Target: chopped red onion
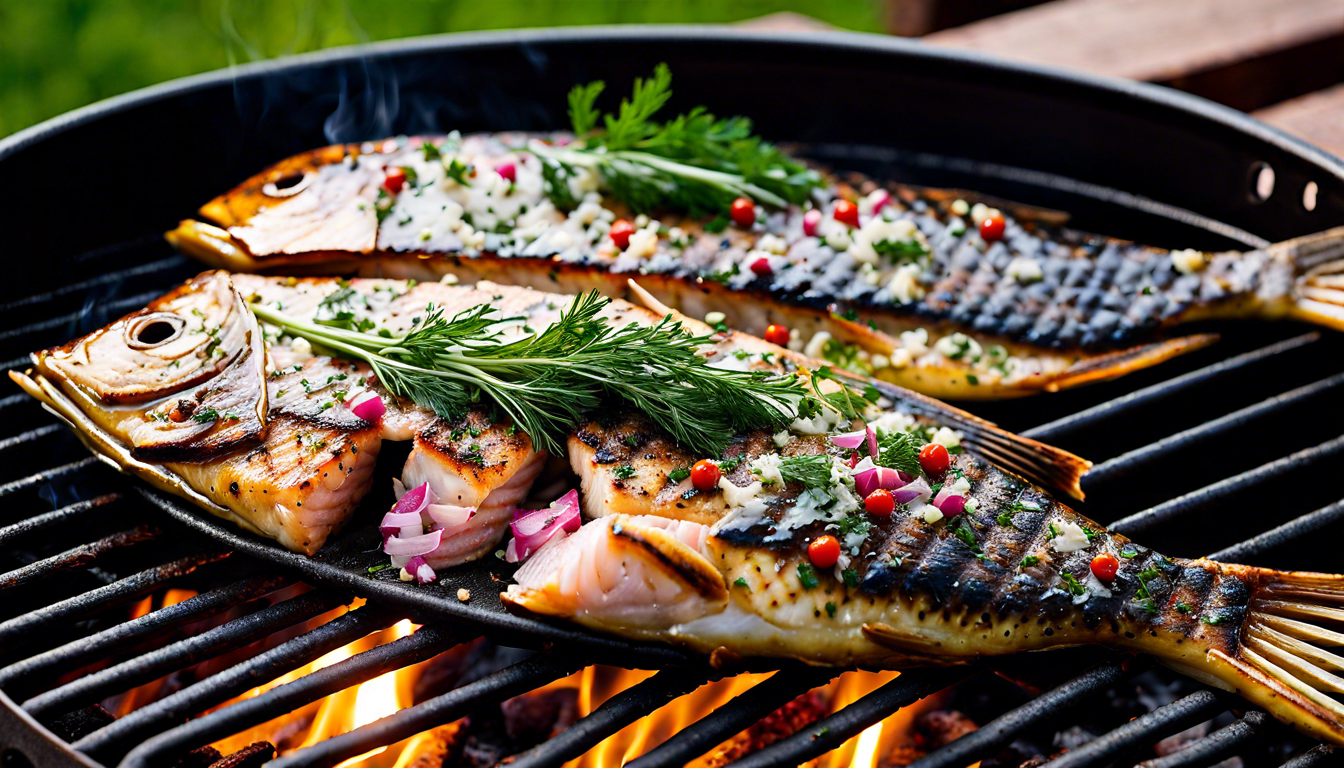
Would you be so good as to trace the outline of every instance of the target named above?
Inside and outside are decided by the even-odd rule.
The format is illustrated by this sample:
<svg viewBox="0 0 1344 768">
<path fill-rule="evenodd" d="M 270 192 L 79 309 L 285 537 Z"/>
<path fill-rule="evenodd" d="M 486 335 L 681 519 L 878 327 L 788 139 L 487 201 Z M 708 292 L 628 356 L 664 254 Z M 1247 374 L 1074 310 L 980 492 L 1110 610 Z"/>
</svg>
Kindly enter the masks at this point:
<svg viewBox="0 0 1344 768">
<path fill-rule="evenodd" d="M 495 171 L 502 177 L 510 182 L 516 182 L 517 176 L 516 165 L 511 162 L 496 166 Z"/>
<path fill-rule="evenodd" d="M 931 490 L 924 478 L 920 477 L 892 492 L 897 503 L 906 504 L 918 498 L 927 500 L 931 495 Z"/>
<path fill-rule="evenodd" d="M 871 426 L 865 426 L 867 444 L 869 455 L 875 459 L 879 458 L 879 448 L 876 434 Z"/>
<path fill-rule="evenodd" d="M 940 502 L 935 502 L 935 505 L 948 517 L 953 517 L 960 514 L 964 511 L 965 499 L 963 496 L 953 494 L 946 497 Z"/>
<path fill-rule="evenodd" d="M 420 556 L 414 556 L 403 567 L 420 585 L 434 581 L 437 577 L 435 572 L 429 564 Z"/>
<path fill-rule="evenodd" d="M 908 481 L 902 480 L 901 475 L 897 470 L 891 468 L 879 466 L 864 470 L 854 476 L 856 489 L 861 497 L 865 498 L 877 489 L 885 489 L 894 492 L 908 485 Z"/>
<path fill-rule="evenodd" d="M 435 503 L 435 498 L 432 490 L 427 482 L 407 491 L 400 497 L 391 511 L 393 513 L 406 513 L 413 512 L 418 514 L 424 510 L 427 505 Z"/>
<path fill-rule="evenodd" d="M 511 562 L 520 562 L 527 559 L 558 534 L 572 532 L 579 528 L 581 521 L 577 490 L 571 490 L 544 510 L 515 510 L 513 520 L 510 524 L 514 537 L 506 550 L 506 561 Z"/>
<path fill-rule="evenodd" d="M 813 209 L 808 211 L 804 214 L 802 223 L 804 235 L 810 237 L 816 236 L 819 225 L 823 219 L 823 215 L 819 209 Z"/>
<path fill-rule="evenodd" d="M 864 430 L 834 435 L 829 438 L 833 444 L 841 448 L 856 449 L 864 443 L 866 435 Z"/>
<path fill-rule="evenodd" d="M 477 513 L 475 508 L 450 505 L 431 504 L 427 506 L 425 511 L 434 523 L 445 529 L 450 529 L 465 524 Z"/>
<path fill-rule="evenodd" d="M 387 554 L 395 556 L 405 556 L 426 555 L 432 553 L 441 544 L 443 531 L 438 529 L 428 533 L 405 538 L 398 536 L 390 536 L 384 545 L 384 550 Z"/>
<path fill-rule="evenodd" d="M 367 389 L 366 392 L 360 395 L 350 407 L 351 412 L 357 417 L 365 421 L 376 422 L 386 413 L 386 408 L 381 397 L 376 393 Z"/>
<path fill-rule="evenodd" d="M 875 215 L 884 207 L 890 203 L 891 197 L 889 193 L 885 190 L 878 190 L 869 197 L 872 207 L 872 211 Z"/>
</svg>

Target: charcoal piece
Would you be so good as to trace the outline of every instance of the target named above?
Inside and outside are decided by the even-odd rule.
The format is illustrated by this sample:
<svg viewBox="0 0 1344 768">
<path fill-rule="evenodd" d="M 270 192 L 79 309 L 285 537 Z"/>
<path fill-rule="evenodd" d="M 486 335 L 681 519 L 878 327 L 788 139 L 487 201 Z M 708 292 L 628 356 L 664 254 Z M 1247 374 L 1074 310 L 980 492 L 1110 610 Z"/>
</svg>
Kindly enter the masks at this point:
<svg viewBox="0 0 1344 768">
<path fill-rule="evenodd" d="M 173 768 L 209 768 L 223 759 L 223 755 L 214 747 L 207 745 L 190 751 L 176 762 Z"/>
<path fill-rule="evenodd" d="M 49 726 L 51 731 L 68 743 L 72 743 L 95 731 L 100 729 L 113 722 L 117 718 L 100 705 L 94 705 L 63 715 L 51 722 Z"/>
<path fill-rule="evenodd" d="M 232 754 L 213 763 L 209 768 L 258 768 L 276 757 L 276 748 L 268 742 L 255 742 Z"/>
<path fill-rule="evenodd" d="M 505 732 L 511 739 L 532 746 L 552 737 L 573 723 L 578 717 L 578 690 L 571 687 L 559 687 L 538 691 L 534 691 L 510 698 L 501 703 Z"/>
</svg>

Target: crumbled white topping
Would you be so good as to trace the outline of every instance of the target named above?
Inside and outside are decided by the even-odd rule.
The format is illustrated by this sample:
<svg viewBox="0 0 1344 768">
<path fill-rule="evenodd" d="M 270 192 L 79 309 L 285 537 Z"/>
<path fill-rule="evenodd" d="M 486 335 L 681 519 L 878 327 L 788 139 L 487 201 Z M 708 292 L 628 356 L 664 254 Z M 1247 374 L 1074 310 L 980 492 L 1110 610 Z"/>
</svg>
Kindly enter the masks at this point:
<svg viewBox="0 0 1344 768">
<path fill-rule="evenodd" d="M 935 351 L 950 359 L 963 360 L 970 362 L 978 360 L 983 355 L 983 350 L 979 343 L 965 334 L 959 333 L 953 333 L 938 340 L 934 346 Z"/>
<path fill-rule="evenodd" d="M 721 475 L 718 486 L 722 491 L 725 502 L 732 507 L 739 507 L 745 505 L 759 495 L 762 489 L 762 483 L 756 480 L 744 487 L 737 486 Z"/>
<path fill-rule="evenodd" d="M 711 326 L 715 326 L 726 321 L 726 315 L 722 312 L 714 311 L 707 313 L 704 317 L 704 322 Z"/>
<path fill-rule="evenodd" d="M 311 345 L 309 341 L 303 338 L 295 338 L 289 345 L 294 363 L 302 363 L 312 359 L 313 355 Z"/>
<path fill-rule="evenodd" d="M 827 341 L 831 340 L 832 336 L 829 332 L 822 331 L 815 334 L 807 344 L 803 351 L 804 355 L 815 358 L 820 358 L 824 346 Z"/>
<path fill-rule="evenodd" d="M 891 360 L 887 356 L 879 354 L 873 354 L 869 360 L 874 371 L 884 369 L 891 366 Z M 905 350 L 897 350 L 902 352 Z"/>
<path fill-rule="evenodd" d="M 880 435 L 908 431 L 915 423 L 915 419 L 910 415 L 894 411 L 888 411 L 867 422 L 867 426 L 871 427 Z"/>
<path fill-rule="evenodd" d="M 896 270 L 887 284 L 887 288 L 895 300 L 901 303 L 909 303 L 923 298 L 926 293 L 919 280 L 922 269 L 917 264 L 906 264 Z M 924 336 L 927 340 L 927 331 Z"/>
<path fill-rule="evenodd" d="M 1041 266 L 1036 260 L 1024 257 L 1019 257 L 1012 260 L 1008 265 L 1006 271 L 1007 276 L 1022 284 L 1026 284 L 1041 281 L 1044 276 Z"/>
<path fill-rule="evenodd" d="M 780 472 L 781 457 L 777 454 L 770 453 L 759 456 L 751 461 L 749 465 L 753 474 L 757 476 L 763 484 L 783 484 L 784 480 Z"/>
<path fill-rule="evenodd" d="M 446 285 L 458 285 L 459 279 L 455 273 L 446 273 L 441 278 L 439 282 Z"/>
<path fill-rule="evenodd" d="M 1182 274 L 1191 274 L 1203 270 L 1207 265 L 1207 258 L 1204 253 L 1191 249 L 1172 251 L 1170 255 L 1175 269 Z"/>
<path fill-rule="evenodd" d="M 889 360 L 891 367 L 896 368 L 907 368 L 913 361 L 913 356 L 909 350 L 904 348 L 898 348 L 892 350 Z"/>
<path fill-rule="evenodd" d="M 828 246 L 837 251 L 844 251 L 850 248 L 852 240 L 847 226 L 833 219 L 824 219 L 820 226 L 820 233 Z"/>
<path fill-rule="evenodd" d="M 929 336 L 927 330 L 923 328 L 918 328 L 911 331 L 901 332 L 900 337 L 903 347 L 913 355 L 918 356 L 926 353 L 928 349 Z"/>
<path fill-rule="evenodd" d="M 777 447 L 782 447 L 790 441 L 791 436 L 788 430 L 783 430 L 776 433 L 771 437 Z"/>
<path fill-rule="evenodd" d="M 978 502 L 973 498 L 967 498 L 964 505 L 965 512 L 972 514 L 976 512 L 978 507 Z"/>
<path fill-rule="evenodd" d="M 953 214 L 964 217 L 970 212 L 970 206 L 964 199 L 957 199 L 951 204 L 950 209 Z"/>
<path fill-rule="evenodd" d="M 970 491 L 971 487 L 970 482 L 963 476 L 957 478 L 952 484 L 947 487 L 949 494 L 959 496 L 966 498 Z"/>
<path fill-rule="evenodd" d="M 756 242 L 756 249 L 777 255 L 783 255 L 787 253 L 788 249 L 788 244 L 784 239 L 772 234 L 765 234 Z"/>
<path fill-rule="evenodd" d="M 890 241 L 905 243 L 917 241 L 922 237 L 913 221 L 903 218 L 889 221 L 880 216 L 875 216 L 867 222 L 857 231 L 849 250 L 856 260 L 867 263 L 877 263 L 879 255 L 875 247 L 878 243 Z"/>
<path fill-rule="evenodd" d="M 982 203 L 976 203 L 969 211 L 973 223 L 978 227 L 981 223 L 987 219 L 997 217 L 1002 217 L 1002 212 L 998 209 L 987 206 Z"/>
<path fill-rule="evenodd" d="M 1085 532 L 1080 526 L 1072 522 L 1063 522 L 1056 524 L 1057 535 L 1051 542 L 1054 549 L 1061 553 L 1069 553 L 1086 548 L 1089 542 Z"/>
<path fill-rule="evenodd" d="M 625 252 L 629 256 L 640 258 L 646 258 L 653 255 L 657 251 L 658 237 L 657 229 L 645 228 L 637 230 L 630 235 L 629 242 Z"/>
<path fill-rule="evenodd" d="M 883 274 L 871 263 L 862 263 L 859 268 L 859 274 L 866 284 L 873 286 L 877 286 L 881 280 Z"/>
<path fill-rule="evenodd" d="M 930 442 L 940 444 L 947 448 L 951 449 L 960 446 L 962 436 L 960 432 L 951 429 L 947 427 L 938 427 L 932 436 Z"/>
<path fill-rule="evenodd" d="M 912 511 L 912 514 L 917 517 L 921 517 L 926 523 L 935 523 L 944 518 L 944 513 L 936 507 L 930 504 L 925 504 Z"/>
</svg>

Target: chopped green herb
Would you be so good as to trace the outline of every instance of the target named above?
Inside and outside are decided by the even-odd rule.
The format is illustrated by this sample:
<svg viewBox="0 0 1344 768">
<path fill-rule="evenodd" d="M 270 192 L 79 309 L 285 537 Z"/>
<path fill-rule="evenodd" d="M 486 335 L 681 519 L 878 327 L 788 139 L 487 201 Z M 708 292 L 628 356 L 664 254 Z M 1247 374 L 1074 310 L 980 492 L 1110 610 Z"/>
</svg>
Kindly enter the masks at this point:
<svg viewBox="0 0 1344 768">
<path fill-rule="evenodd" d="M 635 468 L 630 464 L 626 463 L 616 467 L 613 471 L 613 475 L 618 479 L 628 479 L 634 476 L 636 472 Z"/>
<path fill-rule="evenodd" d="M 797 568 L 797 572 L 800 582 L 804 589 L 813 589 L 819 585 L 819 581 L 815 570 L 810 563 L 803 562 L 798 564 Z"/>
<path fill-rule="evenodd" d="M 843 581 L 847 587 L 854 588 L 858 586 L 860 582 L 860 578 L 856 570 L 850 569 L 846 569 L 842 571 L 842 577 Z"/>
<path fill-rule="evenodd" d="M 831 487 L 832 483 L 831 473 L 832 463 L 831 456 L 824 454 L 802 455 L 786 457 L 780 460 L 778 469 L 785 482 L 795 482 L 800 483 L 809 489 L 816 488 L 825 489 Z"/>
<path fill-rule="evenodd" d="M 1191 606 L 1184 602 L 1178 602 L 1175 607 L 1178 612 L 1184 614 L 1188 614 L 1191 610 Z"/>
<path fill-rule="evenodd" d="M 691 473 L 689 467 L 677 467 L 668 473 L 668 478 L 671 483 L 679 483 L 689 477 Z"/>
<path fill-rule="evenodd" d="M 878 438 L 879 452 L 876 463 L 882 466 L 896 469 L 913 476 L 920 475 L 919 452 L 923 445 L 921 438 L 909 432 L 898 431 L 884 432 Z"/>
<path fill-rule="evenodd" d="M 744 577 L 739 577 L 734 581 L 734 585 L 737 587 L 750 590 L 748 583 Z"/>
<path fill-rule="evenodd" d="M 827 602 L 825 605 L 825 609 L 827 613 L 830 618 L 834 618 L 837 608 L 836 604 L 833 602 Z"/>
<path fill-rule="evenodd" d="M 1065 584 L 1066 591 L 1070 594 L 1075 595 L 1083 595 L 1087 590 L 1072 574 L 1066 573 L 1062 573 L 1061 578 Z"/>
<path fill-rule="evenodd" d="M 374 573 L 393 567 L 391 563 L 382 564 L 369 567 L 367 570 L 370 574 Z"/>
<path fill-rule="evenodd" d="M 1033 555 L 1028 555 L 1021 560 L 1021 565 L 1027 567 L 1034 566 L 1040 562 L 1040 557 Z"/>
</svg>

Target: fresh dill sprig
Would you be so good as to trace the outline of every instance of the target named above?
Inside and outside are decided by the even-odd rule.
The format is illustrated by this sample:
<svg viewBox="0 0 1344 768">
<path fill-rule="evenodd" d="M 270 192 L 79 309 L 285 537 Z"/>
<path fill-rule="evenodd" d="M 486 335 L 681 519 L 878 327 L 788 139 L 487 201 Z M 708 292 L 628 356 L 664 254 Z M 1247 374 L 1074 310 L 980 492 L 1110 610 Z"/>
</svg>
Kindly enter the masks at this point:
<svg viewBox="0 0 1344 768">
<path fill-rule="evenodd" d="M 785 482 L 799 482 L 806 488 L 829 488 L 832 484 L 831 470 L 832 466 L 832 460 L 830 456 L 825 454 L 799 455 L 781 458 L 778 468 L 780 475 Z"/>
<path fill-rule="evenodd" d="M 567 433 L 589 413 L 614 398 L 641 411 L 679 443 L 704 455 L 719 455 L 733 434 L 757 428 L 779 429 L 817 409 L 800 375 L 755 371 L 736 371 L 710 366 L 699 351 L 710 339 L 691 335 L 669 316 L 652 325 L 629 324 L 617 327 L 599 315 L 609 302 L 595 291 L 578 297 L 556 322 L 536 332 L 506 337 L 503 328 L 524 325 L 524 318 L 502 318 L 495 308 L 484 304 L 446 319 L 441 308 L 428 306 L 424 319 L 405 335 L 381 336 L 297 319 L 257 304 L 250 305 L 257 317 L 338 356 L 366 361 L 385 388 L 453 420 L 475 407 L 496 407 L 532 438 L 537 447 L 559 452 Z"/>
<path fill-rule="evenodd" d="M 743 117 L 718 118 L 699 106 L 664 123 L 653 119 L 671 97 L 671 74 L 666 64 L 660 64 L 650 79 L 636 78 L 630 98 L 622 100 L 616 113 L 603 113 L 595 105 L 605 86 L 602 80 L 575 87 L 569 94 L 569 115 L 577 140 L 561 147 L 534 141 L 530 148 L 542 161 L 546 193 L 561 208 L 571 208 L 578 204 L 568 184 L 581 167 L 598 175 L 611 195 L 641 212 L 662 208 L 684 210 L 695 216 L 726 213 L 733 199 L 745 196 L 759 204 L 782 207 L 789 203 L 802 203 L 821 182 L 820 175 L 784 155 L 780 150 L 752 134 L 751 121 Z"/>
<path fill-rule="evenodd" d="M 881 466 L 893 468 L 915 477 L 920 473 L 919 454 L 924 442 L 917 436 L 911 433 L 902 431 L 884 431 L 878 438 L 879 453 L 876 463 Z"/>
</svg>

